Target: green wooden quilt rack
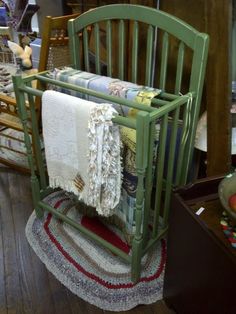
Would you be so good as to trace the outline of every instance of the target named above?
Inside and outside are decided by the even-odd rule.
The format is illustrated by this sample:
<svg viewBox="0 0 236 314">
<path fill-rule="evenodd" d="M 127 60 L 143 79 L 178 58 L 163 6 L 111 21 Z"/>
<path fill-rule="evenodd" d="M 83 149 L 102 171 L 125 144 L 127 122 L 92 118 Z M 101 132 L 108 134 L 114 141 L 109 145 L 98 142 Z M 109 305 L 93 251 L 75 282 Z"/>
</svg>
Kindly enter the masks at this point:
<svg viewBox="0 0 236 314">
<path fill-rule="evenodd" d="M 208 35 L 201 33 L 182 21 L 162 11 L 143 6 L 124 4 L 116 4 L 96 8 L 85 13 L 73 20 L 69 21 L 68 27 L 72 64 L 74 68 L 91 72 L 91 54 L 93 58 L 93 71 L 98 74 L 102 73 L 102 65 L 105 65 L 107 76 L 128 80 L 135 83 L 140 82 L 142 78 L 145 86 L 156 86 L 162 90 L 161 94 L 152 100 L 151 106 L 147 106 L 131 101 L 56 80 L 49 77 L 48 72 L 39 73 L 25 78 L 16 75 L 13 79 L 16 97 L 20 115 L 23 125 L 31 175 L 32 192 L 34 205 L 38 217 L 42 217 L 44 211 L 48 211 L 60 219 L 71 225 L 104 247 L 131 263 L 131 278 L 135 283 L 140 279 L 141 265 L 141 258 L 167 232 L 171 192 L 173 186 L 183 185 L 187 182 L 192 163 L 196 126 L 198 118 L 203 86 L 208 50 Z M 128 255 L 111 244 L 48 205 L 42 199 L 53 190 L 49 186 L 39 140 L 40 128 L 40 123 L 37 119 L 35 109 L 35 98 L 42 96 L 43 90 L 47 89 L 48 84 L 57 86 L 101 98 L 107 102 L 114 102 L 130 108 L 139 109 L 135 119 L 121 115 L 114 118 L 113 122 L 136 130 L 136 166 L 138 181 L 136 197 L 135 224 L 135 231 L 132 243 L 132 254 Z M 153 172 L 155 129 L 157 122 L 160 126 L 160 133 L 158 141 L 158 149 L 154 177 Z M 32 135 L 34 146 L 34 155 L 31 148 L 31 139 L 29 135 L 27 123 L 29 110 L 32 121 Z M 32 88 L 32 80 L 39 80 L 42 89 Z M 167 136 L 169 143 L 169 150 L 167 158 L 166 151 Z M 151 232 L 148 226 L 150 222 L 150 215 L 152 215 L 152 225 Z M 168 135 L 168 127 L 171 122 L 171 134 Z M 88 36 L 88 26 L 92 32 L 92 36 Z M 93 38 L 92 46 L 88 38 Z M 176 143 L 178 137 L 179 142 L 178 149 Z"/>
</svg>

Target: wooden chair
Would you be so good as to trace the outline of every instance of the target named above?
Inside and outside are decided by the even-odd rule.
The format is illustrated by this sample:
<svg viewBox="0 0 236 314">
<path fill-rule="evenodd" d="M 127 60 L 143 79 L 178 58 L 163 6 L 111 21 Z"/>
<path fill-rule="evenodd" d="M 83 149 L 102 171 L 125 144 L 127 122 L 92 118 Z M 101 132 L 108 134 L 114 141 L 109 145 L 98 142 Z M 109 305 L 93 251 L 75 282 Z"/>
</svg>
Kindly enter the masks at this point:
<svg viewBox="0 0 236 314">
<path fill-rule="evenodd" d="M 30 172 L 27 159 L 27 153 L 24 147 L 23 130 L 21 122 L 18 115 L 18 107 L 15 98 L 0 94 L 0 152 L 5 152 L 0 155 L 0 163 L 2 163 L 17 170 L 25 172 Z M 56 67 L 70 64 L 70 59 L 68 46 L 67 25 L 68 19 L 75 18 L 79 15 L 77 14 L 57 17 L 45 17 L 39 62 L 38 70 L 42 71 Z M 40 120 L 40 102 L 38 98 L 36 102 L 36 113 L 38 121 Z M 28 122 L 29 132 L 32 137 L 31 122 L 31 115 L 28 111 L 29 120 Z"/>
<path fill-rule="evenodd" d="M 67 29 L 68 21 L 77 17 L 80 14 L 73 14 L 59 17 L 53 17 L 49 16 L 45 17 L 44 22 L 42 36 L 41 50 L 40 55 L 39 64 L 38 68 L 39 72 L 49 69 L 66 65 L 70 65 L 71 62 L 68 47 L 68 33 Z"/>
<path fill-rule="evenodd" d="M 118 68 L 118 78 L 122 80 L 127 78 L 134 83 L 144 80 L 145 86 L 156 86 L 163 91 L 151 101 L 151 106 L 106 94 L 79 86 L 53 79 L 46 73 L 40 73 L 32 77 L 31 81 L 36 79 L 45 84 L 52 84 L 62 88 L 99 98 L 108 102 L 116 103 L 135 110 L 136 114 L 132 116 L 124 116 L 120 114 L 113 119 L 114 123 L 136 130 L 136 161 L 137 185 L 134 221 L 135 229 L 132 242 L 132 255 L 128 255 L 113 245 L 47 204 L 43 198 L 52 191 L 48 185 L 44 165 L 40 156 L 39 175 L 35 172 L 27 127 L 27 116 L 25 108 L 25 94 L 31 97 L 30 107 L 34 110 L 35 106 L 33 96 L 42 96 L 43 92 L 37 89 L 29 88 L 29 80 L 19 77 L 14 77 L 15 92 L 19 103 L 31 168 L 33 201 L 38 217 L 42 217 L 44 209 L 58 218 L 74 227 L 131 264 L 132 281 L 137 282 L 140 278 L 142 256 L 155 245 L 168 229 L 168 216 L 170 208 L 170 200 L 172 187 L 184 184 L 188 181 L 188 174 L 191 168 L 195 134 L 200 105 L 205 72 L 208 49 L 208 36 L 198 31 L 182 21 L 162 11 L 143 6 L 124 4 L 118 4 L 100 7 L 84 13 L 75 19 L 69 21 L 69 37 L 73 68 L 90 71 L 91 67 L 88 28 L 94 33 L 95 73 L 101 75 L 100 45 L 106 43 L 106 64 L 107 76 L 114 77 L 114 69 Z M 100 23 L 106 26 L 106 36 L 100 37 Z M 154 45 L 157 41 L 157 60 L 155 70 L 153 72 L 155 52 Z M 39 151 L 39 139 L 37 135 L 38 129 L 34 130 L 36 140 L 35 144 Z M 191 68 L 185 66 L 186 58 L 191 60 Z M 160 135 L 156 138 L 156 127 L 160 127 Z M 119 51 L 118 59 L 113 53 L 114 50 Z M 157 141 L 158 150 L 156 155 L 154 149 Z M 119 36 L 114 36 L 114 32 L 118 32 Z M 32 122 L 37 127 L 37 120 Z M 113 38 L 117 38 L 118 42 L 114 42 Z M 142 32 L 142 39 L 138 36 Z M 175 144 L 179 139 L 179 145 Z M 113 20 L 115 24 L 113 29 Z M 155 176 L 153 172 L 155 167 Z"/>
</svg>

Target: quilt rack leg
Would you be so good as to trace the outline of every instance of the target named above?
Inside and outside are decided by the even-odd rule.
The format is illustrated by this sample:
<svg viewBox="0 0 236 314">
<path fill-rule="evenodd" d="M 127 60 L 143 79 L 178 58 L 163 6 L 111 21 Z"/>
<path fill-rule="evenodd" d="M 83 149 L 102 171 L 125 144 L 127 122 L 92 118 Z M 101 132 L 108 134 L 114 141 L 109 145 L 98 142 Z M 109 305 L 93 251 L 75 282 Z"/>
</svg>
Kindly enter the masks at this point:
<svg viewBox="0 0 236 314">
<path fill-rule="evenodd" d="M 133 283 L 137 283 L 140 278 L 141 270 L 141 266 L 142 248 L 142 238 L 140 239 L 134 239 L 133 241 L 132 250 L 131 269 L 131 279 Z"/>
<path fill-rule="evenodd" d="M 145 182 L 147 166 L 148 158 L 146 152 L 148 151 L 149 143 L 148 139 L 149 139 L 150 122 L 148 113 L 141 111 L 137 114 L 137 117 L 136 142 L 140 144 L 136 148 L 136 168 L 138 180 L 136 199 L 136 204 L 135 221 L 136 229 L 134 238 L 132 244 L 131 274 L 131 278 L 133 282 L 137 282 L 140 278 L 141 270 L 141 261 L 143 249 L 143 244 L 144 240 L 143 236 L 146 232 L 144 222 L 144 212 L 143 214 L 144 207 L 145 185 L 144 180 Z"/>
<path fill-rule="evenodd" d="M 143 245 L 143 211 L 144 197 L 144 193 L 145 191 L 143 186 L 144 184 L 145 172 L 145 168 L 139 168 L 138 170 L 137 168 L 138 180 L 138 185 L 137 194 L 136 207 L 135 218 L 136 230 L 134 238 L 132 244 L 132 249 L 131 270 L 131 277 L 132 281 L 136 283 L 140 278 L 141 268 L 142 249 Z"/>
<path fill-rule="evenodd" d="M 35 210 L 37 216 L 40 218 L 44 215 L 42 209 L 38 206 L 38 202 L 40 199 L 40 187 L 38 178 L 35 171 L 35 167 L 34 163 L 32 147 L 31 141 L 28 130 L 28 117 L 25 104 L 26 102 L 24 92 L 20 91 L 19 87 L 22 83 L 22 79 L 21 76 L 15 76 L 13 77 L 13 81 L 15 88 L 15 93 L 17 101 L 19 113 L 20 119 L 21 117 L 23 127 L 25 144 L 27 152 L 29 167 L 30 165 L 31 177 L 32 197 Z M 34 122 L 33 120 L 32 123 Z"/>
</svg>

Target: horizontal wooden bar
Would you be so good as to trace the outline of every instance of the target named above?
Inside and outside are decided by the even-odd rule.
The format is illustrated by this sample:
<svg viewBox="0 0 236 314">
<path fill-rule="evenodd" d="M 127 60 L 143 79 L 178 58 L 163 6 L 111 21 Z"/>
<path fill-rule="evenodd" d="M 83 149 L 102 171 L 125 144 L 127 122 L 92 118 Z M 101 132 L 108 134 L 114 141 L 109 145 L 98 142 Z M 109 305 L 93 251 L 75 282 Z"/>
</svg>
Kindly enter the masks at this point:
<svg viewBox="0 0 236 314">
<path fill-rule="evenodd" d="M 174 100 L 184 95 L 177 95 L 169 93 L 163 92 L 162 94 L 161 92 L 161 97 L 162 97 L 168 100 Z M 195 92 L 191 92 L 191 95 L 194 99 L 195 95 Z"/>
<path fill-rule="evenodd" d="M 43 93 L 43 91 L 30 87 L 26 86 L 21 86 L 23 87 L 19 87 L 19 91 L 20 90 L 34 96 L 42 97 Z"/>
<path fill-rule="evenodd" d="M 95 241 L 108 249 L 115 254 L 119 256 L 128 262 L 131 262 L 131 256 L 130 256 L 110 243 L 105 240 L 89 230 L 76 222 L 67 216 L 59 212 L 59 211 L 52 207 L 42 201 L 39 201 L 38 204 L 41 208 L 51 213 L 56 217 L 63 220 L 66 224 L 67 223 L 84 234 L 88 236 Z"/>
<path fill-rule="evenodd" d="M 166 106 L 159 108 L 154 112 L 150 113 L 150 118 L 152 122 L 154 120 L 161 117 L 167 113 L 172 111 L 177 108 L 177 107 L 182 105 L 188 102 L 189 98 L 188 94 L 183 96 L 180 96 L 176 99 L 171 102 L 170 102 L 168 106 Z"/>
<path fill-rule="evenodd" d="M 136 129 L 136 120 L 131 118 L 119 116 L 117 116 L 112 119 L 112 121 L 115 123 L 117 123 L 124 126 L 128 127 L 132 129 Z M 43 93 L 43 91 L 39 90 L 26 86 L 18 88 L 20 89 L 20 90 L 25 92 L 31 95 L 37 96 L 41 97 Z"/>
<path fill-rule="evenodd" d="M 5 149 L 9 151 L 15 152 L 22 155 L 27 156 L 26 151 L 25 153 L 21 151 L 17 150 L 14 149 L 9 147 L 10 146 L 0 145 L 0 148 Z"/>
<path fill-rule="evenodd" d="M 5 103 L 13 106 L 17 106 L 15 98 L 2 94 L 0 96 L 0 102 L 4 102 Z"/>
<path fill-rule="evenodd" d="M 16 137 L 8 135 L 9 134 L 5 134 L 1 132 L 1 136 L 7 138 L 14 140 L 16 140 L 18 142 L 24 143 L 24 139 L 22 139 L 22 140 Z"/>
<path fill-rule="evenodd" d="M 160 99 L 156 98 L 154 98 L 151 100 L 151 104 L 154 105 L 161 106 L 166 105 L 170 103 L 170 101 Z"/>
<path fill-rule="evenodd" d="M 148 112 L 152 112 L 156 110 L 156 109 L 149 106 L 143 105 L 136 102 L 132 101 L 122 98 L 108 95 L 101 92 L 99 92 L 89 89 L 75 85 L 60 81 L 53 79 L 41 75 L 37 75 L 34 77 L 39 80 L 48 83 L 65 88 L 66 89 L 77 91 L 83 93 L 96 97 L 106 100 L 110 102 L 119 104 L 132 108 Z M 22 86 L 20 90 L 24 90 Z"/>
</svg>

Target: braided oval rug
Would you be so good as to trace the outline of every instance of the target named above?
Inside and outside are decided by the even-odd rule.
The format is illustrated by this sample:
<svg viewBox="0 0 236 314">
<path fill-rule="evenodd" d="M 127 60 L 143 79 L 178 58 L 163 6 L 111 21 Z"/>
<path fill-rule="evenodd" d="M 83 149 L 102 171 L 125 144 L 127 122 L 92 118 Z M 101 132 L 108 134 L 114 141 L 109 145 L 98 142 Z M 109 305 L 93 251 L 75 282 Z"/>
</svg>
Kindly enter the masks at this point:
<svg viewBox="0 0 236 314">
<path fill-rule="evenodd" d="M 130 266 L 122 260 L 108 251 L 100 247 L 93 241 L 81 235 L 81 233 L 68 225 L 56 219 L 50 214 L 45 214 L 43 219 L 38 219 L 33 211 L 28 221 L 26 228 L 26 236 L 31 246 L 37 255 L 46 266 L 49 271 L 64 285 L 75 294 L 84 300 L 104 310 L 117 311 L 126 311 L 140 304 L 150 304 L 162 299 L 163 280 L 166 256 L 166 244 L 164 238 L 160 241 L 155 249 L 144 256 L 142 260 L 142 272 L 140 281 L 134 285 L 130 279 Z M 98 222 L 90 220 L 78 212 L 72 201 L 64 191 L 58 191 L 52 193 L 45 199 L 47 203 L 89 228 L 96 232 L 126 252 L 130 253 L 130 248 L 124 241 L 119 233 Z"/>
</svg>

